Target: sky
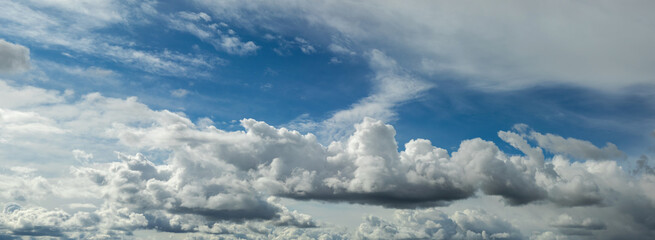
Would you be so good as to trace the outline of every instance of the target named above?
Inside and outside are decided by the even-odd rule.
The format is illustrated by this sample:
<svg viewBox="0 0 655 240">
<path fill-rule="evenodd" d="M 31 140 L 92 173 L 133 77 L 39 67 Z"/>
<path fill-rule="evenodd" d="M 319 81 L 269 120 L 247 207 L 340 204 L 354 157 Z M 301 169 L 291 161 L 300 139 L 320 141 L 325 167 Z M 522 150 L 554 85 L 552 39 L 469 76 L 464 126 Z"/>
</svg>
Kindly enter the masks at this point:
<svg viewBox="0 0 655 240">
<path fill-rule="evenodd" d="M 184 1 L 84 0 L 0 0 L 0 207 L 0 239 L 533 239 L 651 239 L 655 234 L 655 164 L 650 160 L 655 157 L 655 22 L 653 1 L 333 1 L 312 2 L 291 0 L 269 1 L 199 0 Z"/>
</svg>

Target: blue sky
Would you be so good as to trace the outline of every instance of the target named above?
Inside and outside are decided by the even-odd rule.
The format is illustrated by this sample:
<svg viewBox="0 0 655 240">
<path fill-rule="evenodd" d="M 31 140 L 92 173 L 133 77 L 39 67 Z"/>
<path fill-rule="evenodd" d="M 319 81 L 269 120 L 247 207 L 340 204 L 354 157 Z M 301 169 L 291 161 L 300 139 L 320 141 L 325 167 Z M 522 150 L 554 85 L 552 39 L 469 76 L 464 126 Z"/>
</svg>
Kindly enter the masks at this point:
<svg viewBox="0 0 655 240">
<path fill-rule="evenodd" d="M 108 237 L 136 235 L 136 239 L 166 232 L 177 238 L 189 237 L 282 238 L 329 236 L 333 238 L 421 238 L 411 232 L 424 232 L 430 239 L 441 229 L 446 239 L 473 239 L 477 237 L 528 239 L 615 237 L 647 237 L 655 228 L 625 202 L 610 197 L 616 186 L 629 183 L 635 187 L 620 193 L 644 208 L 655 209 L 655 196 L 642 192 L 655 182 L 647 160 L 653 156 L 655 127 L 655 35 L 649 2 L 573 2 L 543 3 L 501 1 L 497 3 L 461 2 L 359 2 L 241 1 L 199 0 L 182 3 L 174 1 L 51 1 L 5 1 L 0 3 L 0 81 L 0 134 L 0 174 L 13 182 L 1 186 L 0 202 L 6 207 L 0 226 L 0 238 L 36 235 L 41 224 L 36 219 L 31 228 L 12 222 L 22 214 L 51 214 L 60 210 L 68 218 L 56 220 L 71 225 L 42 235 L 81 238 L 93 236 L 81 229 L 94 229 Z M 223 193 L 253 208 L 227 210 L 214 202 Z M 414 230 L 416 222 L 400 221 L 406 214 L 440 223 L 445 227 Z M 147 207 L 141 206 L 157 181 L 173 196 L 168 203 L 155 194 Z M 120 170 L 140 172 L 134 197 L 123 191 L 134 179 L 121 179 Z M 68 220 L 83 218 L 85 213 L 97 216 L 97 223 L 79 227 Z M 601 219 L 614 213 L 630 219 L 622 225 Z M 90 188 L 74 184 L 80 179 L 105 179 Z M 331 211 L 354 208 L 347 220 L 331 215 Z M 270 236 L 248 231 L 246 225 L 269 229 Z M 106 223 L 127 216 L 131 223 L 122 227 Z M 531 211 L 543 214 L 544 222 L 529 220 Z M 478 157 L 497 150 L 492 159 L 476 162 Z M 494 187 L 500 175 L 507 177 L 505 187 Z M 482 224 L 468 230 L 467 220 Z M 434 172 L 421 172 L 432 165 L 438 166 Z M 396 234 L 377 230 L 396 228 Z M 222 181 L 233 176 L 239 183 Z M 188 197 L 194 194 L 204 196 L 204 200 Z M 507 220 L 509 213 L 520 216 Z"/>
<path fill-rule="evenodd" d="M 192 118 L 209 117 L 216 122 L 227 122 L 244 118 L 261 119 L 275 125 L 283 125 L 304 114 L 314 121 L 319 121 L 369 95 L 374 87 L 370 79 L 375 74 L 368 63 L 366 51 L 385 47 L 385 43 L 350 43 L 351 47 L 345 55 L 330 50 L 330 45 L 337 46 L 329 38 L 345 42 L 354 41 L 337 39 L 338 35 L 324 26 L 314 27 L 299 19 L 295 24 L 285 23 L 291 19 L 276 19 L 281 23 L 271 25 L 283 29 L 278 32 L 271 30 L 271 26 L 255 26 L 228 18 L 223 19 L 219 17 L 200 23 L 208 25 L 224 23 L 223 31 L 231 30 L 244 42 L 253 42 L 257 49 L 243 54 L 231 54 L 215 47 L 191 33 L 177 29 L 167 22 L 180 12 L 197 13 L 204 9 L 200 6 L 180 6 L 176 3 L 161 2 L 154 5 L 159 15 L 119 21 L 90 31 L 100 41 L 106 37 L 108 43 L 117 42 L 131 46 L 131 50 L 160 54 L 167 52 L 200 60 L 202 64 L 196 65 L 170 61 L 186 70 L 157 69 L 102 55 L 85 53 L 74 46 L 68 47 L 6 33 L 5 39 L 29 47 L 35 70 L 50 81 L 29 74 L 7 76 L 17 80 L 28 78 L 37 86 L 60 90 L 71 89 L 80 94 L 99 92 L 106 96 L 119 97 L 137 96 L 143 102 L 156 109 L 170 109 L 184 112 Z M 541 76 L 520 87 L 505 90 L 502 81 L 490 83 L 490 87 L 500 90 L 477 87 L 475 81 L 486 81 L 451 73 L 431 74 L 406 68 L 410 74 L 435 86 L 428 93 L 417 95 L 393 110 L 403 113 L 389 120 L 425 138 L 445 138 L 440 146 L 455 147 L 461 140 L 482 135 L 486 138 L 495 136 L 496 131 L 509 128 L 515 123 L 525 123 L 536 129 L 542 129 L 570 137 L 583 138 L 598 144 L 613 142 L 636 152 L 647 146 L 648 132 L 640 128 L 652 128 L 652 102 L 647 79 L 642 80 L 646 87 L 624 84 L 608 89 L 593 89 L 574 83 L 562 84 L 560 79 L 551 79 Z M 396 58 L 409 61 L 399 61 L 400 65 L 411 65 L 415 59 L 400 53 Z M 42 12 L 56 16 L 65 13 L 46 7 L 41 7 Z M 298 39 L 312 47 L 311 51 L 304 53 Z M 176 98 L 170 92 L 182 89 L 185 96 Z M 610 132 L 598 134 L 599 127 Z M 406 141 L 417 136 L 401 136 Z M 70 38 L 84 38 L 84 32 L 79 35 Z M 398 51 L 392 45 L 389 53 Z M 456 129 L 445 134 L 440 132 Z M 333 57 L 338 63 L 330 62 Z"/>
</svg>

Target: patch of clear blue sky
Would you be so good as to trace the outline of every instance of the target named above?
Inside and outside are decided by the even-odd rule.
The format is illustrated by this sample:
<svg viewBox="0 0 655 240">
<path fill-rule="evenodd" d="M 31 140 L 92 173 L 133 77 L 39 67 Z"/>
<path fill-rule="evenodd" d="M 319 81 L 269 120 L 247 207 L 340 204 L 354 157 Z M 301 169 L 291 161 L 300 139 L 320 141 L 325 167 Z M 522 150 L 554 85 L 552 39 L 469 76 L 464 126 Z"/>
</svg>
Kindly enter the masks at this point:
<svg viewBox="0 0 655 240">
<path fill-rule="evenodd" d="M 153 74 L 136 67 L 99 56 L 77 53 L 58 46 L 44 46 L 9 36 L 0 37 L 29 47 L 36 66 L 50 77 L 49 81 L 32 81 L 26 84 L 62 90 L 73 89 L 79 95 L 97 91 L 106 96 L 117 97 L 137 96 L 153 109 L 167 109 L 184 112 L 192 119 L 209 116 L 221 128 L 231 128 L 220 123 L 243 118 L 252 118 L 276 125 L 282 125 L 305 113 L 317 121 L 328 118 L 336 111 L 347 108 L 370 93 L 372 72 L 363 56 L 343 58 L 341 64 L 329 64 L 330 58 L 335 56 L 328 51 L 326 42 L 313 36 L 281 36 L 285 40 L 292 41 L 294 37 L 307 38 L 317 51 L 309 55 L 292 46 L 283 57 L 273 50 L 280 47 L 277 40 L 268 40 L 263 37 L 267 32 L 261 29 L 243 29 L 229 23 L 243 41 L 254 41 L 260 48 L 255 54 L 242 56 L 228 54 L 188 33 L 172 30 L 155 18 L 151 24 L 116 25 L 100 30 L 103 34 L 128 41 L 134 41 L 138 50 L 160 52 L 165 49 L 183 54 L 190 53 L 217 59 L 213 68 L 198 69 L 198 75 L 191 74 L 179 76 Z M 429 138 L 435 145 L 453 152 L 462 140 L 478 137 L 496 142 L 506 151 L 513 150 L 497 138 L 497 131 L 510 129 L 515 123 L 525 123 L 537 131 L 588 140 L 600 147 L 611 141 L 631 155 L 646 154 L 653 141 L 649 133 L 652 129 L 655 112 L 650 95 L 608 93 L 569 86 L 542 86 L 510 91 L 479 91 L 449 76 L 423 76 L 424 80 L 437 83 L 437 87 L 431 90 L 422 98 L 397 107 L 398 117 L 393 123 L 398 133 L 397 138 L 400 145 L 414 138 Z M 48 62 L 84 68 L 95 67 L 111 70 L 116 74 L 101 78 L 75 75 L 47 65 Z M 158 6 L 159 11 L 180 12 L 180 5 L 167 3 Z M 170 91 L 183 88 L 190 93 L 182 98 L 172 97 Z M 64 52 L 72 54 L 74 58 L 62 55 Z M 402 55 L 395 58 L 402 65 Z"/>
<path fill-rule="evenodd" d="M 513 152 L 511 146 L 502 142 L 497 136 L 498 130 L 510 130 L 516 123 L 525 123 L 536 131 L 587 140 L 600 147 L 604 147 L 607 142 L 611 142 L 630 155 L 651 154 L 654 141 L 650 133 L 655 115 L 655 109 L 650 96 L 615 94 L 568 86 L 542 86 L 510 91 L 488 92 L 468 88 L 460 82 L 439 80 L 440 86 L 431 90 L 424 99 L 402 106 L 399 110 L 402 119 L 395 125 L 400 139 L 409 139 L 419 137 L 430 139 L 434 145 L 448 147 L 452 150 L 456 149 L 457 139 L 461 140 L 478 137 L 496 142 L 505 151 Z"/>
<path fill-rule="evenodd" d="M 152 74 L 124 63 L 109 60 L 103 57 L 71 52 L 65 48 L 26 43 L 20 39 L 9 39 L 30 48 L 33 60 L 55 63 L 70 67 L 86 68 L 95 67 L 115 71 L 115 75 L 105 77 L 119 81 L 118 85 L 92 77 L 69 74 L 57 68 L 40 67 L 52 81 L 33 81 L 38 86 L 62 90 L 73 89 L 79 94 L 98 91 L 107 96 L 117 97 L 138 96 L 143 102 L 156 109 L 181 109 L 193 119 L 200 117 L 209 117 L 218 122 L 244 118 L 248 117 L 263 120 L 277 125 L 282 124 L 302 114 L 307 113 L 318 118 L 329 117 L 329 113 L 346 107 L 367 95 L 370 88 L 368 64 L 364 59 L 345 60 L 343 64 L 328 64 L 332 56 L 323 48 L 310 55 L 303 54 L 297 47 L 288 49 L 289 55 L 280 56 L 272 50 L 278 47 L 276 40 L 267 40 L 259 36 L 249 36 L 246 31 L 234 27 L 243 41 L 254 41 L 260 48 L 255 54 L 243 56 L 231 55 L 216 49 L 211 45 L 198 39 L 190 34 L 162 27 L 142 26 L 133 26 L 128 29 L 114 27 L 109 34 L 136 41 L 136 49 L 153 52 L 167 50 L 183 53 L 201 54 L 223 60 L 223 65 L 220 60 L 210 69 L 199 70 L 200 76 L 171 76 Z M 186 89 L 190 94 L 181 98 L 173 98 L 169 92 L 176 89 Z M 74 58 L 61 55 L 69 52 Z"/>
</svg>

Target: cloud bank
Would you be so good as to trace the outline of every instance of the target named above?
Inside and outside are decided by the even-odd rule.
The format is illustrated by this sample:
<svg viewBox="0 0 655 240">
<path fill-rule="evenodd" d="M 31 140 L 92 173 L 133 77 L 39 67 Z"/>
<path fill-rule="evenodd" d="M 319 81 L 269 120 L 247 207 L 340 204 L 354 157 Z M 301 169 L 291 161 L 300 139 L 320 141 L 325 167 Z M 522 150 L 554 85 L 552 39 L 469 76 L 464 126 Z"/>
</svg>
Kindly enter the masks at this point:
<svg viewBox="0 0 655 240">
<path fill-rule="evenodd" d="M 513 154 L 503 151 L 493 142 L 477 138 L 465 140 L 452 152 L 432 145 L 428 139 L 415 139 L 405 143 L 402 151 L 398 150 L 394 127 L 369 117 L 354 125 L 356 131 L 343 140 L 322 145 L 312 133 L 304 134 L 251 119 L 241 119 L 242 131 L 227 131 L 216 128 L 209 120 L 192 121 L 182 113 L 151 109 L 134 98 L 118 99 L 91 93 L 76 99 L 67 98 L 64 93 L 31 87 L 17 88 L 3 82 L 1 91 L 11 94 L 30 95 L 31 103 L 2 105 L 0 113 L 3 153 L 15 152 L 23 161 L 6 163 L 13 170 L 1 173 L 0 198 L 5 207 L 0 223 L 0 231 L 11 236 L 62 236 L 73 237 L 129 235 L 140 229 L 211 236 L 244 236 L 254 239 L 297 234 L 311 238 L 321 236 L 369 239 L 396 238 L 486 239 L 561 236 L 593 236 L 597 238 L 631 237 L 636 239 L 652 234 L 655 224 L 648 213 L 655 210 L 655 196 L 648 191 L 655 186 L 655 175 L 648 171 L 627 170 L 619 163 L 626 157 L 611 143 L 601 149 L 586 141 L 537 132 L 520 124 L 510 131 L 498 131 L 498 137 L 521 153 Z M 356 233 L 333 228 L 279 203 L 278 198 L 355 203 L 403 209 L 393 221 L 372 217 L 366 218 Z M 538 232 L 522 232 L 518 226 L 481 209 L 460 209 L 447 216 L 437 208 L 481 198 L 496 197 L 507 209 L 520 209 L 527 206 L 541 206 L 547 216 L 560 216 L 547 223 Z M 55 174 L 47 165 L 52 160 L 71 166 L 69 172 Z M 28 149 L 41 153 L 27 162 L 28 153 L 16 152 Z M 645 160 L 639 161 L 640 169 L 651 168 Z M 554 153 L 553 157 L 545 157 L 544 149 Z M 588 157 L 580 161 L 573 161 L 568 157 Z M 568 208 L 576 211 L 562 215 Z"/>
</svg>

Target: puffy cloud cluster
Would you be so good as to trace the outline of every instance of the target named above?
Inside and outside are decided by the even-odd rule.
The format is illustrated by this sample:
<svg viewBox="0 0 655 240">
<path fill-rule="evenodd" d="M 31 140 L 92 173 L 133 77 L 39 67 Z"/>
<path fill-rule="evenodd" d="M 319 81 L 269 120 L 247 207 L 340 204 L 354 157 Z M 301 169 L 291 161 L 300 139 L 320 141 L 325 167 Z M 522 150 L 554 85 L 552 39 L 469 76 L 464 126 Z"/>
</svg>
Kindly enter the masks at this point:
<svg viewBox="0 0 655 240">
<path fill-rule="evenodd" d="M 356 126 L 356 132 L 345 142 L 335 142 L 324 148 L 312 134 L 303 135 L 295 131 L 275 128 L 264 123 L 249 119 L 241 121 L 246 132 L 225 132 L 212 127 L 202 130 L 196 130 L 180 123 L 146 128 L 117 127 L 114 133 L 124 144 L 144 148 L 156 148 L 173 150 L 171 161 L 182 164 L 197 176 L 218 176 L 226 174 L 215 171 L 233 168 L 236 173 L 246 173 L 255 188 L 275 195 L 303 199 L 318 199 L 332 201 L 345 201 L 399 207 L 429 206 L 443 204 L 447 201 L 470 197 L 481 187 L 489 194 L 502 195 L 517 203 L 526 203 L 539 197 L 520 195 L 525 192 L 534 193 L 537 187 L 526 183 L 524 174 L 508 161 L 493 143 L 477 139 L 464 142 L 452 159 L 445 150 L 434 147 L 426 140 L 416 140 L 407 144 L 405 151 L 399 153 L 394 139 L 395 131 L 392 126 L 368 118 Z M 511 185 L 509 190 L 500 187 L 508 181 Z M 197 167 L 201 162 L 205 168 Z M 530 191 L 521 191 L 526 188 Z"/>
<path fill-rule="evenodd" d="M 241 221 L 249 219 L 272 219 L 276 225 L 294 225 L 302 227 L 312 227 L 316 225 L 309 216 L 290 211 L 275 202 L 275 198 L 263 196 L 259 193 L 245 180 L 236 173 L 224 170 L 230 167 L 223 165 L 210 165 L 182 160 L 159 166 L 155 165 L 140 154 L 129 156 L 119 154 L 122 162 L 115 162 L 100 168 L 78 168 L 73 171 L 77 175 L 90 179 L 99 186 L 102 196 L 109 202 L 118 206 L 127 207 L 136 211 L 147 213 L 151 210 L 164 210 L 169 213 L 198 215 L 213 220 L 222 220 Z"/>
<path fill-rule="evenodd" d="M 463 141 L 458 150 L 450 154 L 446 150 L 431 145 L 430 140 L 418 139 L 406 143 L 404 151 L 398 152 L 394 127 L 366 117 L 363 122 L 355 125 L 356 131 L 344 141 L 336 141 L 325 147 L 318 142 L 315 136 L 272 126 L 250 119 L 241 120 L 246 132 L 224 132 L 213 127 L 198 129 L 189 122 L 142 128 L 122 127 L 116 128 L 112 131 L 124 144 L 145 149 L 161 149 L 174 151 L 170 160 L 182 164 L 201 162 L 206 166 L 212 164 L 221 169 L 233 168 L 252 184 L 254 188 L 275 195 L 300 199 L 315 199 L 331 201 L 343 201 L 397 207 L 408 207 L 445 205 L 450 201 L 471 197 L 479 190 L 486 194 L 502 196 L 509 204 L 519 205 L 542 200 L 565 206 L 579 206 L 600 204 L 603 198 L 601 189 L 595 181 L 582 181 L 597 177 L 585 169 L 576 172 L 568 166 L 568 160 L 558 155 L 553 161 L 546 163 L 541 147 L 531 147 L 528 142 L 531 137 L 513 132 L 498 132 L 501 138 L 526 154 L 514 156 L 502 152 L 493 142 L 476 139 Z M 195 169 L 194 174 L 211 171 L 207 169 Z M 583 147 L 590 143 L 578 140 Z M 217 176 L 216 171 L 206 175 Z M 575 144 L 569 143 L 569 147 L 576 148 Z M 612 161 L 597 164 L 616 163 Z M 596 163 L 591 161 L 584 164 Z"/>
<path fill-rule="evenodd" d="M 3 82 L 0 91 L 12 94 L 24 93 L 35 94 L 32 103 L 20 105 L 0 105 L 4 141 L 0 146 L 10 172 L 0 172 L 0 201 L 5 204 L 15 202 L 25 207 L 8 204 L 1 221 L 0 230 L 9 235 L 88 236 L 93 232 L 109 237 L 129 234 L 138 228 L 178 233 L 192 233 L 199 238 L 211 237 L 276 238 L 384 238 L 388 237 L 464 239 L 471 238 L 521 238 L 532 233 L 518 231 L 505 221 L 483 211 L 457 209 L 453 214 L 446 215 L 434 209 L 400 211 L 393 223 L 377 217 L 368 217 L 355 235 L 328 228 L 305 214 L 289 209 L 277 201 L 277 197 L 366 204 L 395 208 L 421 208 L 448 205 L 482 197 L 495 197 L 502 200 L 506 209 L 540 207 L 546 216 L 561 215 L 562 208 L 576 210 L 551 222 L 543 223 L 533 237 L 590 235 L 599 238 L 629 237 L 636 239 L 653 233 L 655 223 L 649 213 L 655 210 L 655 195 L 650 191 L 655 185 L 655 179 L 645 157 L 637 163 L 642 170 L 626 171 L 614 158 L 624 158 L 610 147 L 598 148 L 585 141 L 552 135 L 549 142 L 538 140 L 545 135 L 520 125 L 511 131 L 499 131 L 498 137 L 522 153 L 510 154 L 501 150 L 495 143 L 477 138 L 464 141 L 452 152 L 434 146 L 426 139 L 410 140 L 399 152 L 394 127 L 369 117 L 355 125 L 355 132 L 342 140 L 323 146 L 312 133 L 304 134 L 251 119 L 242 119 L 243 131 L 226 131 L 217 128 L 205 119 L 195 123 L 181 113 L 154 110 L 132 98 L 123 99 L 109 98 L 93 92 L 74 101 L 60 93 L 34 88 L 14 88 Z M 70 175 L 49 171 L 48 159 L 58 159 L 60 152 L 68 158 L 66 166 L 73 165 Z M 28 149 L 39 154 L 36 160 L 27 161 L 30 151 L 20 151 L 13 157 L 26 161 L 21 165 L 4 156 L 15 149 Z M 119 161 L 107 160 L 107 149 L 119 151 Z M 572 161 L 566 157 L 578 157 L 587 152 L 594 158 L 586 161 Z M 60 129 L 34 137 L 34 130 L 45 129 Z M 18 131 L 20 124 L 31 124 L 27 131 Z M 566 144 L 566 150 L 553 150 L 557 144 Z M 553 157 L 545 158 L 544 149 L 554 153 Z"/>
<path fill-rule="evenodd" d="M 176 233 L 201 233 L 211 235 L 235 235 L 247 233 L 260 239 L 264 239 L 273 232 L 282 229 L 313 228 L 318 226 L 310 216 L 290 210 L 278 203 L 277 198 L 269 197 L 261 202 L 269 209 L 243 207 L 250 202 L 240 199 L 231 201 L 239 206 L 223 206 L 223 210 L 211 205 L 202 208 L 180 207 L 176 208 L 168 206 L 146 205 L 147 199 L 137 199 L 141 197 L 146 197 L 150 190 L 134 189 L 139 184 L 126 182 L 119 188 L 103 187 L 94 187 L 86 188 L 69 184 L 59 188 L 69 188 L 60 193 L 53 193 L 58 190 L 41 177 L 45 189 L 24 189 L 32 199 L 18 198 L 16 202 L 36 202 L 33 195 L 41 191 L 45 203 L 62 200 L 77 201 L 88 199 L 93 195 L 100 197 L 101 206 L 96 208 L 94 204 L 70 204 L 67 210 L 56 208 L 52 210 L 26 203 L 28 207 L 22 207 L 15 203 L 6 203 L 4 212 L 0 216 L 0 236 L 44 236 L 72 238 L 114 239 L 121 236 L 131 235 L 137 229 L 148 229 Z M 91 169 L 74 169 L 76 174 L 91 178 L 97 183 L 108 184 L 133 179 L 135 174 L 147 173 L 147 170 L 128 173 L 121 166 L 115 173 L 122 175 L 123 179 L 104 178 L 98 175 L 92 176 Z M 261 233 L 251 229 L 268 229 L 271 233 Z M 140 191 L 145 192 L 131 197 L 129 191 L 134 194 Z M 70 193 L 70 191 L 82 191 L 82 193 Z M 2 186 L 3 191 L 11 187 Z M 1 199 L 8 199 L 4 195 Z M 78 178 L 74 181 L 84 180 Z M 183 199 L 178 201 L 185 203 Z"/>
<path fill-rule="evenodd" d="M 34 207 L 24 208 L 16 204 L 7 204 L 0 218 L 0 234 L 19 236 L 43 236 L 69 238 L 86 238 L 109 239 L 113 236 L 129 235 L 133 231 L 138 228 L 144 227 L 149 223 L 142 214 L 134 213 L 125 208 L 121 209 L 102 209 L 92 212 L 81 211 L 74 214 L 70 214 L 60 209 L 48 210 L 41 207 Z"/>
</svg>

